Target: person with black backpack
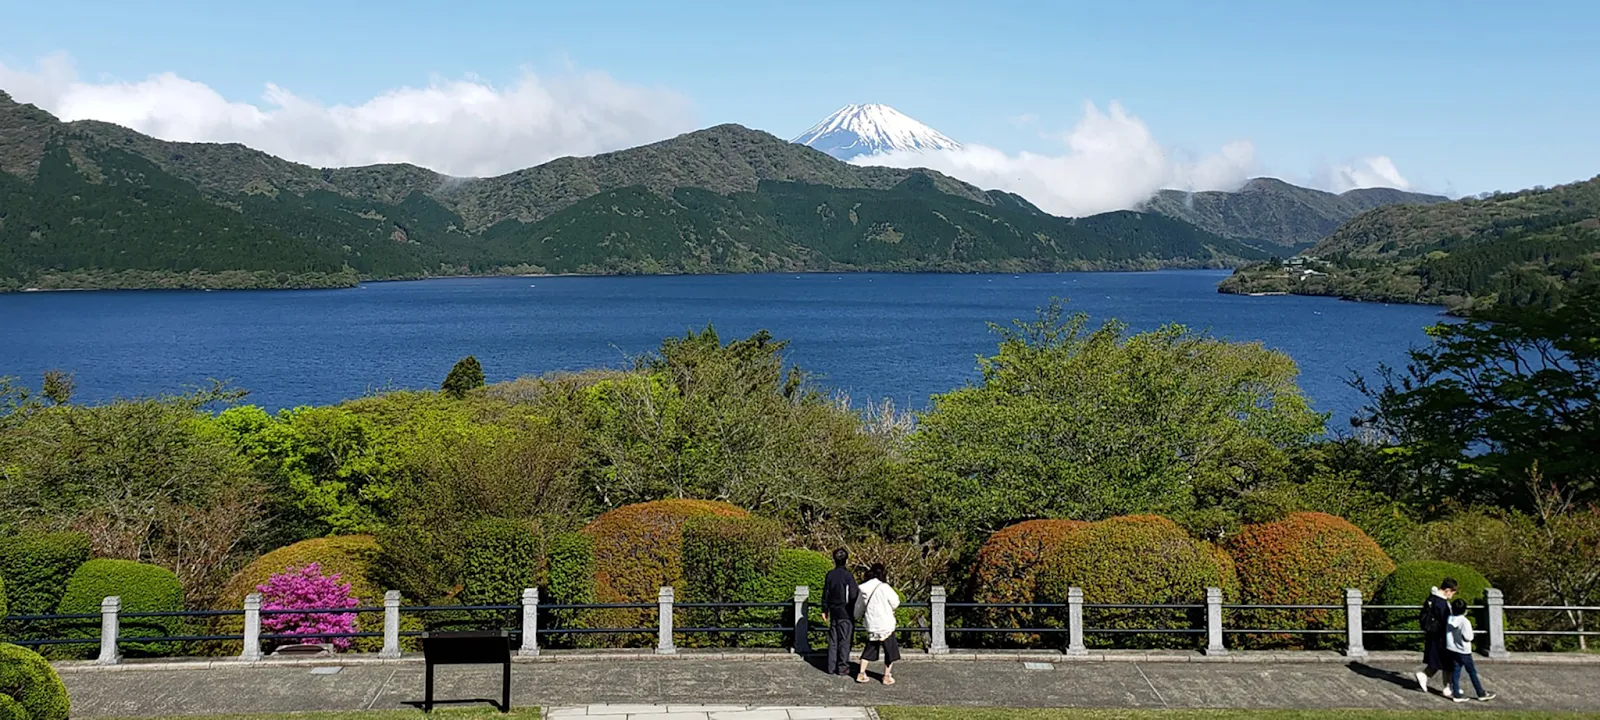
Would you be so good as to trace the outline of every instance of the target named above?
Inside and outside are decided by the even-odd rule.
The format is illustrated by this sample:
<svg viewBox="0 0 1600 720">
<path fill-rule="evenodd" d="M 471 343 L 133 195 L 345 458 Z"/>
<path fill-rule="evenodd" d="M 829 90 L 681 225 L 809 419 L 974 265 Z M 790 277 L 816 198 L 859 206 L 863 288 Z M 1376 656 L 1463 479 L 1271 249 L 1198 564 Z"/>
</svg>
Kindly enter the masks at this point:
<svg viewBox="0 0 1600 720">
<path fill-rule="evenodd" d="M 1415 674 L 1420 690 L 1429 692 L 1428 681 L 1436 673 L 1441 674 L 1441 683 L 1447 683 L 1452 665 L 1452 657 L 1446 647 L 1446 643 L 1452 611 L 1451 600 L 1456 594 L 1458 586 L 1456 579 L 1445 577 L 1437 587 L 1432 588 L 1429 596 L 1425 600 L 1420 611 L 1418 621 L 1423 634 L 1424 650 L 1423 658 L 1425 667 Z"/>
</svg>

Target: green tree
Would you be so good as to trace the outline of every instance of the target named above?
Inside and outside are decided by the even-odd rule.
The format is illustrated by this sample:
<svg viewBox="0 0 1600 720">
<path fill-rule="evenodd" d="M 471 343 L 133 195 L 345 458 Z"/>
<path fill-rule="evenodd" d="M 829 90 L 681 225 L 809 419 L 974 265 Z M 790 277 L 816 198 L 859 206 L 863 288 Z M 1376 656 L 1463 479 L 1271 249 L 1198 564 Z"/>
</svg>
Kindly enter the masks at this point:
<svg viewBox="0 0 1600 720">
<path fill-rule="evenodd" d="M 485 377 L 479 361 L 473 356 L 469 355 L 461 359 L 454 365 L 441 385 L 441 390 L 448 395 L 457 399 L 464 398 L 469 391 L 485 386 Z"/>
<path fill-rule="evenodd" d="M 925 489 L 947 531 L 993 530 L 1025 519 L 1052 517 L 1093 520 L 1124 514 L 1182 511 L 1199 506 L 1225 504 L 1283 480 L 1287 469 L 1286 450 L 1305 443 L 1322 430 L 1323 417 L 1311 411 L 1295 383 L 1297 370 L 1290 357 L 1255 344 L 1229 344 L 1174 326 L 1129 336 L 1121 323 L 1111 320 L 1092 330 L 1084 313 L 1066 315 L 1062 302 L 1054 301 L 1031 322 L 1017 321 L 1012 328 L 992 326 L 1002 336 L 997 355 L 980 359 L 983 382 L 935 397 L 911 439 L 911 454 L 928 475 Z"/>
<path fill-rule="evenodd" d="M 1430 504 L 1456 498 L 1474 504 L 1515 506 L 1530 511 L 1535 499 L 1525 481 L 1536 462 L 1546 478 L 1584 502 L 1600 501 L 1600 382 L 1600 284 L 1591 284 L 1574 293 L 1567 303 L 1552 310 L 1530 308 L 1485 313 L 1467 322 L 1439 324 L 1428 329 L 1432 345 L 1411 351 L 1406 370 L 1382 369 L 1380 385 L 1370 385 L 1360 377 L 1354 383 L 1370 397 L 1369 419 L 1377 429 L 1394 440 L 1390 455 L 1407 469 L 1386 492 Z"/>
</svg>

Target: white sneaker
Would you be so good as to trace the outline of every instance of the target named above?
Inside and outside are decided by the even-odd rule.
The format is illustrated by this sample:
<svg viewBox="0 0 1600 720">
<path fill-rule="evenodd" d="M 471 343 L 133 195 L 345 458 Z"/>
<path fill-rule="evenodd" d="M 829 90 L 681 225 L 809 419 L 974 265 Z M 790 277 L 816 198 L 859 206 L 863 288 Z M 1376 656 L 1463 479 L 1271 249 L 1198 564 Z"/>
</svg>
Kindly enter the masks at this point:
<svg viewBox="0 0 1600 720">
<path fill-rule="evenodd" d="M 1418 671 L 1415 676 L 1420 690 L 1424 692 L 1428 692 L 1428 677 L 1425 672 Z"/>
<path fill-rule="evenodd" d="M 1489 701 L 1494 699 L 1497 697 L 1496 694 L 1491 692 L 1492 693 L 1487 693 L 1477 698 L 1480 701 Z"/>
<path fill-rule="evenodd" d="M 1452 697 L 1452 701 L 1460 703 L 1465 702 L 1469 702 L 1469 698 L 1463 694 L 1464 695 L 1457 695 Z"/>
</svg>

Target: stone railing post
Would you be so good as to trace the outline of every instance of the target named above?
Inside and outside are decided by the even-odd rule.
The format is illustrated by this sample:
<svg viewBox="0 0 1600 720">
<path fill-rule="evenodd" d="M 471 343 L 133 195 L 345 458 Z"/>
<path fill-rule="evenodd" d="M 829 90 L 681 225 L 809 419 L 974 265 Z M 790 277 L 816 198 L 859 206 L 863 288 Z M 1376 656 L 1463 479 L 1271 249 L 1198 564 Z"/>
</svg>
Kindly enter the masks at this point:
<svg viewBox="0 0 1600 720">
<path fill-rule="evenodd" d="M 385 591 L 384 604 L 383 644 L 379 654 L 380 658 L 391 659 L 400 658 L 402 654 L 399 641 L 400 623 L 401 593 L 396 590 Z"/>
<path fill-rule="evenodd" d="M 1223 594 L 1221 588 L 1209 587 L 1206 590 L 1206 619 L 1207 645 L 1204 653 L 1209 656 L 1225 656 L 1227 652 L 1224 641 L 1223 608 Z"/>
<path fill-rule="evenodd" d="M 101 617 L 102 621 L 99 656 L 95 662 L 99 665 L 113 665 L 118 663 L 120 659 L 118 648 L 120 597 L 116 596 L 103 597 L 101 608 Z"/>
<path fill-rule="evenodd" d="M 256 592 L 247 595 L 244 602 L 243 648 L 240 657 L 240 661 L 251 662 L 262 660 L 264 656 L 261 646 L 261 619 L 262 597 L 260 593 Z"/>
<path fill-rule="evenodd" d="M 1069 643 L 1065 654 L 1072 656 L 1080 656 L 1087 655 L 1085 640 L 1083 611 L 1084 599 L 1082 588 L 1077 587 L 1068 587 Z"/>
<path fill-rule="evenodd" d="M 950 653 L 946 635 L 946 589 L 942 586 L 933 586 L 930 590 L 930 643 L 928 649 L 928 654 L 939 655 Z"/>
<path fill-rule="evenodd" d="M 794 588 L 793 602 L 794 612 L 794 633 L 792 650 L 796 654 L 805 654 L 810 653 L 808 620 L 805 606 L 809 596 L 809 586 L 799 585 Z"/>
<path fill-rule="evenodd" d="M 659 618 L 659 636 L 656 654 L 675 654 L 676 650 L 673 640 L 673 613 L 674 591 L 671 586 L 660 587 L 658 598 Z"/>
<path fill-rule="evenodd" d="M 538 627 L 538 616 L 539 594 L 537 588 L 527 588 L 522 591 L 521 600 L 522 615 L 521 620 L 522 640 L 518 655 L 524 657 L 537 657 L 540 653 L 537 637 Z"/>
<path fill-rule="evenodd" d="M 1489 634 L 1489 647 L 1487 653 L 1489 658 L 1504 658 L 1509 656 L 1509 652 L 1506 646 L 1505 635 L 1505 620 L 1504 599 L 1502 591 L 1496 588 L 1488 588 L 1485 597 L 1487 608 L 1487 623 Z"/>
<path fill-rule="evenodd" d="M 1348 587 L 1345 591 L 1345 601 L 1347 620 L 1347 648 L 1345 653 L 1347 657 L 1356 658 L 1367 658 L 1367 652 L 1364 647 L 1363 600 L 1362 592 L 1358 589 Z"/>
</svg>

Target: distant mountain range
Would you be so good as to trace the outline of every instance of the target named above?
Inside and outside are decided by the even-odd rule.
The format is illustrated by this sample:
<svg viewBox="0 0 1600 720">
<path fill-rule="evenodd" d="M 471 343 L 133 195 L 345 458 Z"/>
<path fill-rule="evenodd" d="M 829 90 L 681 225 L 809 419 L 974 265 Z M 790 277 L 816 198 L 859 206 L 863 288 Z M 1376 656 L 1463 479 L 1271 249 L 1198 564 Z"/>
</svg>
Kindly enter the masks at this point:
<svg viewBox="0 0 1600 720">
<path fill-rule="evenodd" d="M 1340 225 L 1364 212 L 1384 206 L 1406 204 L 1424 205 L 1449 201 L 1447 197 L 1409 192 L 1388 188 L 1363 188 L 1336 194 L 1297 186 L 1272 178 L 1255 178 L 1235 192 L 1162 190 L 1143 205 L 1145 210 L 1180 219 L 1221 236 L 1246 240 L 1258 240 L 1296 250 L 1309 246 L 1338 229 Z"/>
<path fill-rule="evenodd" d="M 585 158 L 564 158 L 495 178 L 453 179 L 409 164 L 314 169 L 238 145 L 167 142 L 100 121 L 64 122 L 0 93 L 0 289 L 123 287 L 338 287 L 368 279 L 503 273 L 614 273 L 881 270 L 999 271 L 1230 266 L 1271 255 L 1257 243 L 1224 237 L 1160 215 L 1124 211 L 1071 220 L 1048 215 L 1016 195 L 976 188 L 933 171 L 854 166 L 812 149 L 735 125 L 717 126 L 651 145 Z"/>
<path fill-rule="evenodd" d="M 1600 176 L 1586 181 L 1442 203 L 1384 207 L 1359 215 L 1316 244 L 1301 257 L 1242 267 L 1219 287 L 1222 292 L 1328 295 L 1360 300 L 1443 304 L 1457 313 L 1493 306 L 1557 305 L 1576 284 L 1600 282 Z"/>
</svg>

